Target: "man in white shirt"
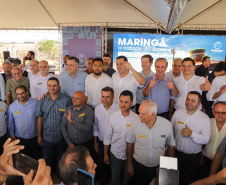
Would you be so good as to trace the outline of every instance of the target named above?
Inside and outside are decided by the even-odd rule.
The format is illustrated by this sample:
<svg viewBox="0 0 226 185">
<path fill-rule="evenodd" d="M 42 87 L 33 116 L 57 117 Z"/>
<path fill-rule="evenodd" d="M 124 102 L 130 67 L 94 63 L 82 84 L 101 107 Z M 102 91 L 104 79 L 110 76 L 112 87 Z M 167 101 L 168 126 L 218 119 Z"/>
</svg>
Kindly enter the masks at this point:
<svg viewBox="0 0 226 185">
<path fill-rule="evenodd" d="M 138 86 L 142 86 L 145 84 L 145 80 L 142 76 L 142 75 L 137 72 L 128 61 L 128 59 L 124 56 L 120 56 L 116 58 L 116 63 L 117 71 L 119 72 L 115 72 L 112 77 L 113 81 L 113 88 L 115 93 L 115 97 L 114 102 L 118 104 L 119 102 L 119 95 L 120 95 L 122 91 L 127 90 L 131 91 L 133 94 L 133 104 L 131 109 L 135 112 L 136 98 L 136 94 L 137 88 Z"/>
<path fill-rule="evenodd" d="M 226 123 L 225 125 L 226 119 L 226 102 L 218 101 L 218 102 L 214 104 L 213 111 L 214 118 L 211 119 L 211 135 L 209 143 L 204 148 L 202 153 L 204 157 L 203 165 L 203 169 L 205 173 L 206 176 L 208 176 L 210 172 L 212 161 L 213 160 L 216 153 L 216 151 L 221 142 L 226 134 Z"/>
<path fill-rule="evenodd" d="M 142 71 L 140 73 L 143 77 L 145 80 L 149 77 L 153 76 L 155 74 L 152 70 L 151 72 L 151 67 L 153 63 L 153 57 L 151 55 L 147 54 L 148 55 L 144 55 L 141 57 L 141 61 Z M 143 94 L 143 87 L 140 87 L 138 86 L 136 94 L 137 100 L 136 108 L 136 112 L 138 115 L 138 111 L 140 104 L 144 101 Z"/>
<path fill-rule="evenodd" d="M 33 99 L 40 100 L 40 99 L 43 95 L 44 94 L 48 92 L 47 87 L 47 83 L 49 78 L 51 77 L 55 77 L 54 75 L 50 74 L 49 73 L 49 66 L 47 61 L 43 60 L 39 63 L 39 67 L 40 75 L 34 79 L 33 84 L 33 86 L 31 88 L 31 96 Z"/>
<path fill-rule="evenodd" d="M 39 67 L 39 62 L 36 60 L 31 60 L 30 63 L 30 70 L 28 74 L 28 76 L 30 83 L 30 89 L 33 89 L 34 81 L 35 78 L 40 76 Z"/>
<path fill-rule="evenodd" d="M 98 105 L 102 104 L 101 103 L 101 90 L 105 87 L 110 86 L 108 87 L 112 87 L 112 81 L 111 77 L 110 77 L 104 73 L 103 72 L 103 60 L 100 58 L 95 58 L 93 61 L 93 73 L 88 75 L 85 80 L 85 94 L 88 99 L 87 102 L 87 104 L 94 108 Z"/>
<path fill-rule="evenodd" d="M 170 77 L 172 77 L 170 78 L 174 81 L 176 77 L 182 76 L 183 75 L 181 71 L 182 70 L 181 66 L 182 64 L 182 60 L 181 58 L 178 58 L 174 59 L 172 66 L 172 70 L 171 70 L 165 74 L 165 76 Z M 171 96 L 169 106 L 169 120 L 171 120 L 174 110 L 174 107 L 175 101 L 173 96 Z"/>
<path fill-rule="evenodd" d="M 112 88 L 110 87 L 106 87 L 102 89 L 102 96 L 101 98 L 102 104 L 98 105 L 95 109 L 95 115 L 94 134 L 94 147 L 99 156 L 99 160 L 100 174 L 100 185 L 106 185 L 109 179 L 110 171 L 109 165 L 104 164 L 104 147 L 103 142 L 104 136 L 108 121 L 108 118 L 110 114 L 119 110 L 119 106 L 118 105 L 113 103 L 114 96 L 114 92 Z"/>
<path fill-rule="evenodd" d="M 129 179 L 129 175 L 127 171 L 126 144 L 126 137 L 129 130 L 133 121 L 133 120 L 138 118 L 138 115 L 131 111 L 131 107 L 133 104 L 133 95 L 131 91 L 126 91 L 121 92 L 120 97 L 119 104 L 120 110 L 117 111 L 111 114 L 108 119 L 107 130 L 106 128 L 104 139 L 104 162 L 111 165 L 112 176 L 112 180 L 111 184 L 114 185 L 118 185 L 120 184 L 125 185 L 128 183 Z M 108 153 L 109 145 L 111 145 L 110 150 L 110 162 Z"/>
<path fill-rule="evenodd" d="M 210 138 L 211 132 L 211 125 L 209 117 L 204 113 L 197 109 L 201 103 L 201 94 L 196 91 L 192 91 L 188 93 L 185 103 L 186 109 L 182 109 L 176 110 L 173 116 L 171 121 L 174 129 L 174 136 L 176 144 L 175 149 L 176 147 L 176 156 L 178 159 L 178 165 L 180 173 L 180 184 L 187 185 L 196 180 L 196 176 L 198 171 L 201 153 L 202 149 L 202 145 L 208 144 Z"/>
<path fill-rule="evenodd" d="M 182 71 L 183 75 L 176 78 L 175 79 L 175 84 L 178 89 L 180 93 L 180 97 L 179 98 L 175 100 L 175 109 L 185 109 L 185 102 L 187 95 L 190 91 L 196 91 L 200 93 L 202 93 L 202 91 L 207 91 L 209 90 L 211 86 L 209 81 L 208 80 L 208 76 L 206 79 L 203 77 L 201 77 L 194 75 L 195 65 L 195 61 L 191 58 L 187 57 L 189 58 L 184 58 L 182 61 Z M 200 110 L 201 108 L 201 103 L 199 108 Z"/>
<path fill-rule="evenodd" d="M 216 102 L 219 101 L 226 101 L 226 75 L 222 75 L 224 76 L 219 76 L 215 78 L 214 79 L 211 85 L 211 89 L 209 91 L 206 96 L 207 100 Z"/>
<path fill-rule="evenodd" d="M 134 176 L 135 184 L 149 185 L 152 180 L 156 175 L 156 170 L 159 165 L 160 160 L 160 156 L 166 155 L 172 157 L 174 156 L 174 149 L 175 143 L 173 135 L 172 124 L 166 119 L 156 115 L 157 113 L 157 105 L 154 101 L 150 100 L 146 100 L 140 105 L 139 112 L 139 119 L 134 120 L 134 121 L 126 139 L 127 143 L 127 169 L 130 175 L 130 176 Z"/>
</svg>

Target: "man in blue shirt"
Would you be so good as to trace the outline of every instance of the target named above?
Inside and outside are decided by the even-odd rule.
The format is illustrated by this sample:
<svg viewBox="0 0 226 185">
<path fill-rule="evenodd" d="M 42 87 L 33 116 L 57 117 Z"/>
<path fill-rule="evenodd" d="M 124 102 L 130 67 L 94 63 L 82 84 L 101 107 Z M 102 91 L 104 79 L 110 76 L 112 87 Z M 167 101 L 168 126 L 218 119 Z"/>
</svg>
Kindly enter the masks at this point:
<svg viewBox="0 0 226 185">
<path fill-rule="evenodd" d="M 20 144 L 24 145 L 25 147 L 23 151 L 21 152 L 36 159 L 40 159 L 40 148 L 37 143 L 37 119 L 35 116 L 36 110 L 38 105 L 38 101 L 30 98 L 28 96 L 28 91 L 26 87 L 22 85 L 21 85 L 16 88 L 16 94 L 17 100 L 10 105 L 9 107 L 8 116 L 8 129 L 12 140 L 20 139 Z"/>
<path fill-rule="evenodd" d="M 75 57 L 69 57 L 67 60 L 67 68 L 66 66 L 67 71 L 60 74 L 58 78 L 59 78 L 59 82 L 61 87 L 61 92 L 67 95 L 72 98 L 73 98 L 74 93 L 78 91 L 85 91 L 85 79 L 87 75 L 88 74 L 80 70 L 78 70 L 79 64 L 79 59 Z"/>
<path fill-rule="evenodd" d="M 146 82 L 144 87 L 143 94 L 146 100 L 147 99 L 152 100 L 157 103 L 157 115 L 165 118 L 168 119 L 169 104 L 170 98 L 171 95 L 175 97 L 175 98 L 178 96 L 179 92 L 177 88 L 174 84 L 171 78 L 165 76 L 165 72 L 167 68 L 168 64 L 167 60 L 164 58 L 157 58 L 155 62 L 156 75 L 153 76 L 146 79 Z"/>
<path fill-rule="evenodd" d="M 58 167 L 54 168 L 53 164 L 54 158 L 56 166 L 57 166 L 61 157 L 67 148 L 67 144 L 64 139 L 62 135 L 61 128 L 62 120 L 66 107 L 72 104 L 71 98 L 65 95 L 58 91 L 60 87 L 58 79 L 56 77 L 52 77 L 48 79 L 47 85 L 48 93 L 44 98 L 45 99 L 40 100 L 36 113 L 36 117 L 38 117 L 38 143 L 42 148 L 42 156 L 45 160 L 47 165 L 51 167 L 51 169 L 55 170 L 58 177 L 59 173 Z"/>
</svg>

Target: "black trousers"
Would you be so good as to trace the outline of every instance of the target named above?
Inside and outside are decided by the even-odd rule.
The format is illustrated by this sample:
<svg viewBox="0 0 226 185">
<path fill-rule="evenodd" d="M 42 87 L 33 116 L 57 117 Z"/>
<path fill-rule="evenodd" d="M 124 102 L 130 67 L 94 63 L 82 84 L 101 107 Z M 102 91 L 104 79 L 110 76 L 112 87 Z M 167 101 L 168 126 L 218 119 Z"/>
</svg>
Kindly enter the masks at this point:
<svg viewBox="0 0 226 185">
<path fill-rule="evenodd" d="M 134 158 L 133 160 L 134 176 L 133 181 L 136 181 L 132 183 L 135 185 L 135 184 L 138 185 L 149 185 L 154 178 L 155 178 L 157 174 L 156 169 L 157 171 L 158 166 L 151 167 L 147 167 L 141 164 L 137 161 Z"/>
<path fill-rule="evenodd" d="M 23 145 L 26 147 L 22 150 L 21 151 L 21 152 L 37 160 L 41 158 L 41 147 L 38 145 L 37 141 L 37 137 L 36 137 L 29 139 L 19 138 L 21 137 L 17 137 L 15 138 L 20 139 L 20 143 L 18 144 Z"/>
<path fill-rule="evenodd" d="M 186 154 L 177 150 L 175 150 L 176 157 L 178 158 L 178 162 L 179 176 L 179 184 L 182 185 L 188 185 L 197 180 L 197 175 L 199 171 L 199 166 L 200 162 L 201 152 L 196 154 Z"/>
</svg>

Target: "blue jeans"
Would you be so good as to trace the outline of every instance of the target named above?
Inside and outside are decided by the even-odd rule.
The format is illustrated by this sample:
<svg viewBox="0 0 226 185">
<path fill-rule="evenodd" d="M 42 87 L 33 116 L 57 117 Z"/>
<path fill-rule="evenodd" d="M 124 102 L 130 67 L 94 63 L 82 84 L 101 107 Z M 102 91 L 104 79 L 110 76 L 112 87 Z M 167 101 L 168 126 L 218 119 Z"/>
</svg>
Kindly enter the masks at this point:
<svg viewBox="0 0 226 185">
<path fill-rule="evenodd" d="M 60 160 L 62 156 L 66 151 L 68 146 L 64 139 L 60 141 L 55 143 L 53 142 L 49 142 L 43 139 L 42 154 L 43 159 L 45 159 L 47 165 L 51 167 L 52 170 L 56 169 L 55 170 L 57 176 L 60 177 L 58 166 Z M 55 166 L 53 166 L 53 162 L 55 162 Z"/>
<path fill-rule="evenodd" d="M 127 171 L 127 160 L 123 160 L 116 158 L 112 152 L 110 152 L 110 160 L 112 175 L 112 180 L 111 185 L 118 185 L 122 184 L 123 185 L 127 185 L 129 181 L 130 177 Z"/>
</svg>

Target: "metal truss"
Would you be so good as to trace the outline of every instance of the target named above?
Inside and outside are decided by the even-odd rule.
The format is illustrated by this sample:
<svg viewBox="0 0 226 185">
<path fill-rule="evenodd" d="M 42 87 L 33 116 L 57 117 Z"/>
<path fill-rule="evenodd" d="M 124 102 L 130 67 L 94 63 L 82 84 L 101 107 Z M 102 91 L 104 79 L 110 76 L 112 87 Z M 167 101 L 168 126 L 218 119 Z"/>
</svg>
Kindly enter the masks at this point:
<svg viewBox="0 0 226 185">
<path fill-rule="evenodd" d="M 106 52 L 107 54 L 107 27 L 102 27 L 102 57 Z"/>
<path fill-rule="evenodd" d="M 187 30 L 226 30 L 226 24 L 185 24 L 183 25 L 176 30 L 182 30 L 180 29 Z"/>
</svg>

